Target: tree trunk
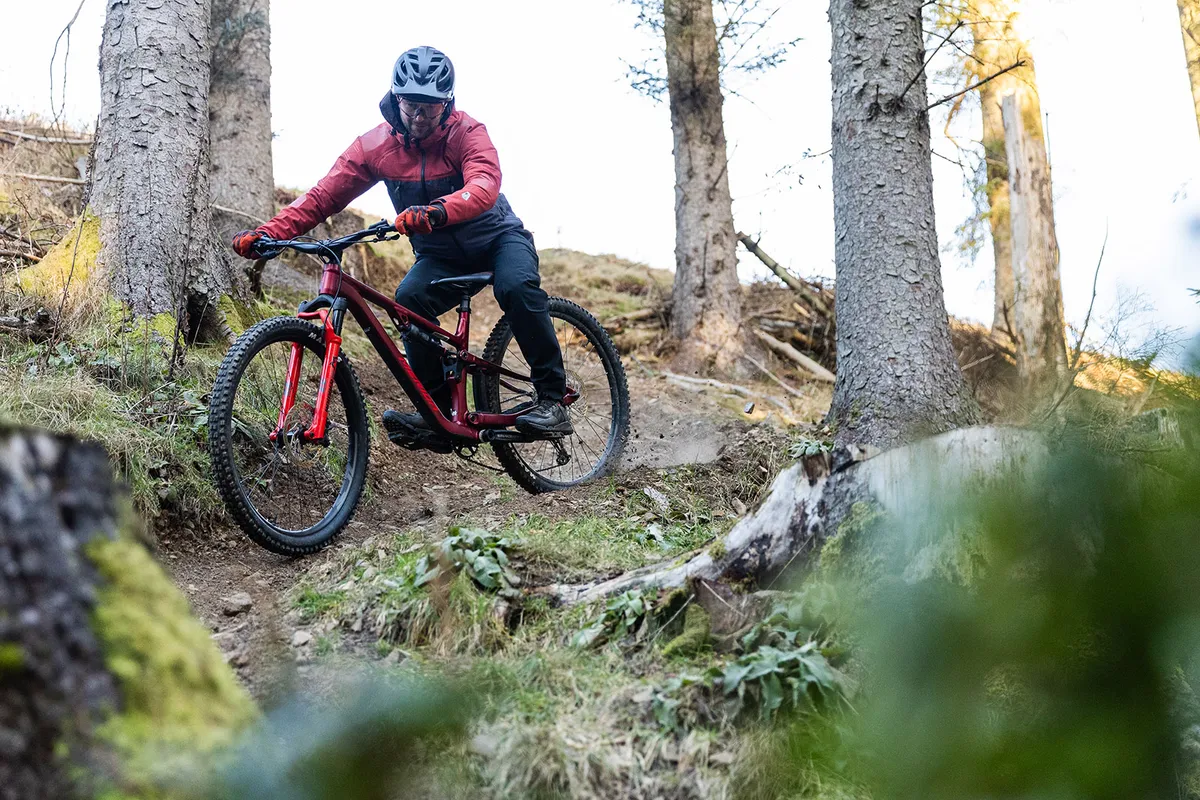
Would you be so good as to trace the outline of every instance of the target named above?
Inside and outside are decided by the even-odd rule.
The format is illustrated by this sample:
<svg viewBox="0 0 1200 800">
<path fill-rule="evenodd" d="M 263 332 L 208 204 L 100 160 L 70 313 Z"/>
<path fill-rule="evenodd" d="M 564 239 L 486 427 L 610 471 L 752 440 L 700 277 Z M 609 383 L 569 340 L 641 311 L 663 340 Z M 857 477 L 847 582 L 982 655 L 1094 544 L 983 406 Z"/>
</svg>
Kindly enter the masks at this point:
<svg viewBox="0 0 1200 800">
<path fill-rule="evenodd" d="M 1200 126 L 1200 0 L 1178 0 L 1178 5 L 1180 16 L 1188 71 L 1191 84 L 1198 126 Z"/>
<path fill-rule="evenodd" d="M 979 90 L 983 121 L 983 144 L 986 158 L 989 217 L 995 263 L 995 301 L 992 328 L 994 333 L 1015 334 L 1014 306 L 1016 286 L 1014 272 L 1009 171 L 1005 132 L 1001 104 L 1005 96 L 1019 91 L 1030 148 L 1046 149 L 1034 62 L 1027 45 L 1017 29 L 1012 0 L 974 0 L 966 17 L 974 33 L 973 54 L 977 60 L 967 61 L 969 79 L 980 81 L 1019 61 L 1025 61 L 1025 66 L 1008 72 L 982 85 Z"/>
<path fill-rule="evenodd" d="M 983 145 L 986 163 L 988 218 L 992 241 L 995 266 L 994 311 L 992 329 L 994 333 L 1009 332 L 1014 289 L 1012 266 L 1012 250 L 1009 205 L 1008 170 L 1000 102 L 1002 97 L 1017 81 L 1016 71 L 1012 71 L 982 85 L 978 91 L 981 104 L 983 128 Z M 1008 36 L 1008 12 L 991 0 L 977 0 L 971 9 L 975 12 L 970 20 L 974 38 L 973 54 L 978 61 L 968 61 L 968 78 L 977 81 L 982 80 L 1026 55 L 1020 53 L 1021 43 Z"/>
<path fill-rule="evenodd" d="M 209 110 L 211 145 L 211 180 L 213 203 L 237 213 L 215 210 L 213 215 L 219 241 L 226 244 L 237 231 L 258 226 L 274 215 L 274 199 L 270 91 L 271 66 L 270 51 L 269 0 L 212 0 L 210 37 L 212 60 Z M 257 275 L 251 275 L 252 291 L 258 292 Z"/>
<path fill-rule="evenodd" d="M 1009 168 L 1014 284 L 1013 328 L 1017 338 L 1016 347 L 1018 371 L 1034 395 L 1055 389 L 1067 371 L 1062 302 L 1049 163 L 1043 141 L 1028 134 L 1028 113 L 1036 104 L 1021 99 L 1029 90 L 1023 87 L 1005 97 L 1002 105 Z"/>
<path fill-rule="evenodd" d="M 711 0 L 666 0 L 664 7 L 665 44 L 676 173 L 676 263 L 671 330 L 680 345 L 675 368 L 694 374 L 711 368 L 723 373 L 736 368 L 743 347 L 740 337 L 741 288 L 737 276 L 736 239 L 733 225 L 722 110 L 723 100 L 720 83 L 720 59 Z"/>
<path fill-rule="evenodd" d="M 837 376 L 830 416 L 839 443 L 868 444 L 887 448 L 975 422 L 979 414 L 954 357 L 943 295 L 934 216 L 929 120 L 923 69 L 922 0 L 905 0 L 893 3 L 864 3 L 859 0 L 831 0 L 833 103 L 833 178 L 836 246 Z"/>
<path fill-rule="evenodd" d="M 0 673 L 0 798 L 44 798 L 110 796 L 161 796 L 150 788 L 158 776 L 145 774 L 143 747 L 154 746 L 178 756 L 227 744 L 255 715 L 254 707 L 213 644 L 208 630 L 190 616 L 187 603 L 119 517 L 118 495 L 106 452 L 97 446 L 40 431 L 0 431 Z"/>
<path fill-rule="evenodd" d="M 802 572 L 819 552 L 822 544 L 851 515 L 855 504 L 867 503 L 873 511 L 904 522 L 905 528 L 925 534 L 915 541 L 917 548 L 933 540 L 929 534 L 939 522 L 937 504 L 929 502 L 931 497 L 954 497 L 1011 468 L 1029 470 L 1045 460 L 1048 451 L 1040 434 L 1015 428 L 976 427 L 954 431 L 880 454 L 871 449 L 842 448 L 805 459 L 779 474 L 762 504 L 714 544 L 688 557 L 642 568 L 611 579 L 586 584 L 547 586 L 541 591 L 562 604 L 590 603 L 625 591 L 651 588 L 676 589 L 696 581 L 765 586 L 779 583 L 778 577 L 791 568 Z"/>
<path fill-rule="evenodd" d="M 101 259 L 111 293 L 139 316 L 171 314 L 187 334 L 197 334 L 202 320 L 213 320 L 218 299 L 242 287 L 228 257 L 215 241 L 210 211 L 208 98 L 210 82 L 210 0 L 130 0 L 109 3 L 101 48 L 101 111 L 95 147 L 95 174 L 91 202 L 100 219 Z"/>
<path fill-rule="evenodd" d="M 70 765 L 54 755 L 65 744 L 73 754 L 119 702 L 118 684 L 106 668 L 101 644 L 92 630 L 90 619 L 99 578 L 94 567 L 80 555 L 92 537 L 110 535 L 115 525 L 111 479 L 106 456 L 101 449 L 45 434 L 13 432 L 3 434 L 4 459 L 0 459 L 0 658 L 0 796 L 22 798 L 73 796 Z"/>
</svg>

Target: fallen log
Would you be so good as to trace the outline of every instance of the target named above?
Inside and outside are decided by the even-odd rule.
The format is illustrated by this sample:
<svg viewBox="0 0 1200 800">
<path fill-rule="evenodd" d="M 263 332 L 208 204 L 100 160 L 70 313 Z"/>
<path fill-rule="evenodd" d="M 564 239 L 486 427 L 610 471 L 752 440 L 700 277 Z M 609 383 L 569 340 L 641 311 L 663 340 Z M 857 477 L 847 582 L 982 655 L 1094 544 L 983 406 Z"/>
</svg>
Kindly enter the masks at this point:
<svg viewBox="0 0 1200 800">
<path fill-rule="evenodd" d="M 753 330 L 754 334 L 776 353 L 791 360 L 813 375 L 818 380 L 833 384 L 836 380 L 835 375 L 827 369 L 789 345 L 760 330 Z"/>
<path fill-rule="evenodd" d="M 862 448 L 842 448 L 807 458 L 780 473 L 760 506 L 713 544 L 686 557 L 638 569 L 607 580 L 582 584 L 545 586 L 540 592 L 565 605 L 594 602 L 629 590 L 681 588 L 694 580 L 767 586 L 792 566 L 803 567 L 858 503 L 866 503 L 911 531 L 915 542 L 938 524 L 939 498 L 952 497 L 1009 469 L 1029 470 L 1044 462 L 1048 452 L 1043 437 L 1036 432 L 1006 427 L 976 427 L 954 431 L 882 453 Z"/>
</svg>

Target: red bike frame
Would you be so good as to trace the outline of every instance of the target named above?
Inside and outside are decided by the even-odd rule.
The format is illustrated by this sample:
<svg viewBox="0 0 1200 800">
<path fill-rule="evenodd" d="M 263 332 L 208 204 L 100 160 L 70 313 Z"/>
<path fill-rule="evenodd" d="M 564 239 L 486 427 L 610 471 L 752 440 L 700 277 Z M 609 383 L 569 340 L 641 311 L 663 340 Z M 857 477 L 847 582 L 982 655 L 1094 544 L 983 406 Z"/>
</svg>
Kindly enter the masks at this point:
<svg viewBox="0 0 1200 800">
<path fill-rule="evenodd" d="M 321 277 L 318 303 L 324 307 L 297 313 L 301 319 L 319 319 L 323 326 L 326 347 L 312 422 L 300 435 L 303 440 L 321 442 L 325 436 L 329 390 L 340 355 L 342 340 L 340 333 L 342 301 L 422 416 L 436 429 L 466 444 L 481 441 L 483 431 L 512 427 L 519 413 L 497 414 L 467 410 L 466 375 L 471 374 L 496 374 L 527 382 L 529 377 L 483 359 L 469 352 L 470 311 L 468 302 L 460 303 L 457 329 L 452 333 L 429 321 L 341 270 L 340 262 L 327 259 Z M 434 344 L 444 341 L 451 346 L 444 356 L 461 365 L 451 380 L 451 415 L 447 419 L 370 306 L 381 307 L 402 332 L 409 332 Z M 297 343 L 292 345 L 277 429 L 269 435 L 272 441 L 285 434 L 284 427 L 297 395 L 303 347 Z M 568 405 L 578 400 L 578 393 L 569 388 L 563 402 Z"/>
</svg>

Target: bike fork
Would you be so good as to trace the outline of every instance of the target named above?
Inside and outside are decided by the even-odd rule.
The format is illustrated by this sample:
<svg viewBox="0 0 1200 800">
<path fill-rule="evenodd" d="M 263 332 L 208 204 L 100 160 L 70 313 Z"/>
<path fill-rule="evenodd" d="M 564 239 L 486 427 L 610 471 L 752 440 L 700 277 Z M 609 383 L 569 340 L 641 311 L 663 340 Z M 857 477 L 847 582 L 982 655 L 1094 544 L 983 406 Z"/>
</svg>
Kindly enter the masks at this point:
<svg viewBox="0 0 1200 800">
<path fill-rule="evenodd" d="M 298 313 L 300 319 L 321 319 L 324 329 L 325 351 L 311 424 L 299 435 L 302 441 L 319 442 L 325 440 L 328 417 L 328 404 L 330 388 L 339 358 L 342 341 L 340 330 L 344 309 L 335 305 L 333 309 L 324 308 L 313 312 Z M 268 437 L 275 442 L 284 431 L 288 416 L 294 407 L 298 386 L 304 345 L 293 343 L 289 358 L 280 413 L 276 429 Z"/>
</svg>

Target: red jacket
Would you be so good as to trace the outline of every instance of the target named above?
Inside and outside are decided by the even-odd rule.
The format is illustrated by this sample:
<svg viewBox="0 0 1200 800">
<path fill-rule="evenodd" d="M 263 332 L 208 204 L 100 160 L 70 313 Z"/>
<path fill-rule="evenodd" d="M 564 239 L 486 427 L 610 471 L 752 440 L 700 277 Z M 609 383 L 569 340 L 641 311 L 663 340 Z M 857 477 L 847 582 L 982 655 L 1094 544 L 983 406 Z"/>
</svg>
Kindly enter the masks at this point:
<svg viewBox="0 0 1200 800">
<path fill-rule="evenodd" d="M 500 234 L 525 228 L 500 192 L 501 174 L 497 154 L 484 125 L 457 109 L 432 134 L 421 141 L 412 140 L 403 126 L 395 99 L 389 92 L 379 104 L 385 122 L 355 140 L 336 162 L 325 178 L 259 229 L 272 238 L 289 239 L 306 232 L 339 211 L 380 180 L 384 181 L 397 213 L 412 205 L 425 205 L 440 199 L 447 214 L 447 223 L 430 234 L 410 237 L 416 254 L 469 262 L 484 254 Z"/>
</svg>

